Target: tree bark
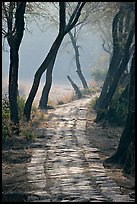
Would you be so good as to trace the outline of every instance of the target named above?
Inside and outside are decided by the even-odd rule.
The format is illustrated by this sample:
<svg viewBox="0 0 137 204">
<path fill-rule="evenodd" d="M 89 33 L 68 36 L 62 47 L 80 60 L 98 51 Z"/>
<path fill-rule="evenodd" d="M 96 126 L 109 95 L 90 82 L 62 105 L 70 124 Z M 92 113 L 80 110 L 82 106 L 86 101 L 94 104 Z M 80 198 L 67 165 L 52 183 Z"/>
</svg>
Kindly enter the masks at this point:
<svg viewBox="0 0 137 204">
<path fill-rule="evenodd" d="M 55 40 L 47 56 L 37 71 L 34 77 L 34 79 L 32 87 L 27 100 L 25 104 L 24 110 L 24 114 L 28 122 L 28 120 L 30 120 L 31 107 L 36 94 L 39 86 L 40 80 L 42 75 L 49 66 L 50 68 L 48 69 L 51 70 L 51 74 L 50 71 L 47 72 L 51 75 L 57 53 L 64 36 L 64 35 L 59 34 Z M 50 89 L 50 82 L 51 84 L 50 80 L 52 80 L 50 75 L 50 78 L 48 82 L 48 86 L 49 86 L 47 90 Z M 42 100 L 43 102 L 43 99 Z"/>
<path fill-rule="evenodd" d="M 60 39 L 60 44 L 59 42 L 54 50 L 55 52 L 53 56 L 52 54 L 52 58 L 53 58 L 50 63 L 47 69 L 46 76 L 46 82 L 44 87 L 42 93 L 39 104 L 39 108 L 42 109 L 47 109 L 48 97 L 49 93 L 52 83 L 52 76 L 53 68 L 55 61 L 58 50 L 63 39 L 63 36 L 61 36 Z"/>
<path fill-rule="evenodd" d="M 19 60 L 18 51 L 13 45 L 11 49 L 10 47 L 10 62 L 9 79 L 9 99 L 10 109 L 10 113 L 11 127 L 13 127 L 13 131 L 16 131 L 17 135 L 19 130 L 19 126 L 18 109 L 17 97 L 18 85 L 18 64 Z"/>
<path fill-rule="evenodd" d="M 115 75 L 116 70 L 117 70 L 121 60 L 122 56 L 122 51 L 120 45 L 119 47 L 118 32 L 118 25 L 119 19 L 122 14 L 122 12 L 123 11 L 119 10 L 115 17 L 114 17 L 112 25 L 112 29 L 113 45 L 113 53 L 109 67 L 106 77 L 106 78 L 103 85 L 102 90 L 100 94 L 99 98 L 95 107 L 95 110 L 98 111 L 101 107 L 103 103 L 103 102 L 105 99 L 110 87 L 111 82 L 112 83 L 114 75 Z"/>
<path fill-rule="evenodd" d="M 135 133 L 135 52 L 132 59 L 132 63 L 130 73 L 130 80 L 129 93 L 129 97 L 128 114 L 126 124 L 121 137 L 120 140 L 116 153 L 109 158 L 104 161 L 107 163 L 114 163 L 119 165 L 126 170 L 128 169 L 128 172 L 130 172 L 129 168 L 130 169 L 134 169 L 135 164 L 134 157 Z M 130 163 L 129 157 L 134 159 L 131 161 L 132 165 Z M 132 142 L 133 148 L 129 147 Z"/>
<path fill-rule="evenodd" d="M 46 82 L 42 92 L 42 94 L 39 104 L 39 108 L 42 109 L 47 109 L 48 97 L 52 83 L 52 74 L 54 63 L 53 61 L 53 65 L 49 66 L 47 69 L 46 78 Z M 65 14 L 65 7 L 64 3 L 60 2 L 61 7 L 59 8 L 61 8 L 60 11 L 60 26 L 59 33 L 60 33 L 64 36 L 66 34 L 65 31 L 66 26 L 65 17 L 66 17 Z M 52 64 L 52 61 L 51 62 Z"/>
<path fill-rule="evenodd" d="M 50 90 L 52 79 L 52 71 L 54 64 L 58 49 L 64 37 L 74 26 L 77 22 L 81 13 L 81 11 L 85 4 L 84 2 L 78 2 L 78 3 L 71 16 L 69 20 L 67 25 L 66 26 L 65 6 L 65 2 L 59 2 L 59 16 L 60 22 L 59 29 L 59 33 L 50 50 L 47 56 L 37 71 L 35 75 L 33 84 L 29 95 L 27 100 L 25 104 L 24 111 L 24 116 L 26 117 L 27 121 L 30 120 L 30 116 L 32 104 L 38 89 L 40 81 L 42 75 L 46 69 L 49 69 L 48 73 L 50 77 L 50 79 L 48 83 L 48 88 L 44 87 L 44 90 L 48 92 L 42 94 L 46 96 L 47 98 Z M 46 101 L 48 99 L 45 99 L 45 103 Z M 53 64 L 51 67 L 52 62 Z M 43 98 L 42 102 L 44 100 Z"/>
<path fill-rule="evenodd" d="M 115 74 L 112 85 L 111 86 L 109 90 L 104 99 L 100 105 L 99 109 L 98 110 L 96 118 L 96 122 L 99 122 L 100 121 L 105 117 L 106 111 L 109 105 L 114 94 L 118 84 L 120 77 L 121 79 L 122 74 L 124 71 L 125 70 L 130 58 L 130 56 L 129 52 L 130 46 L 132 42 L 134 34 L 134 23 L 129 34 L 127 42 L 125 46 L 124 55 L 121 63 L 116 73 Z"/>
<path fill-rule="evenodd" d="M 7 39 L 10 47 L 10 60 L 9 79 L 9 96 L 10 112 L 10 116 L 12 131 L 13 129 L 14 133 L 18 135 L 19 133 L 19 127 L 18 108 L 17 98 L 18 92 L 18 77 L 19 59 L 19 48 L 23 37 L 24 27 L 24 16 L 26 4 L 26 2 L 17 2 L 17 6 L 15 16 L 15 32 L 14 30 L 12 31 L 11 19 L 7 19 L 9 24 L 9 26 L 8 28 L 10 32 L 8 35 Z M 13 22 L 13 19 L 12 20 Z"/>
<path fill-rule="evenodd" d="M 82 96 L 82 95 L 78 87 L 72 80 L 68 75 L 67 77 L 71 84 L 74 89 L 75 92 L 78 98 L 81 98 Z"/>
<path fill-rule="evenodd" d="M 82 72 L 80 62 L 79 55 L 79 51 L 78 47 L 76 43 L 76 41 L 72 33 L 71 34 L 71 30 L 68 34 L 69 34 L 73 47 L 75 51 L 75 57 L 77 69 L 77 71 L 76 71 L 83 85 L 84 90 L 85 89 L 88 89 L 88 86 L 85 78 Z"/>
</svg>

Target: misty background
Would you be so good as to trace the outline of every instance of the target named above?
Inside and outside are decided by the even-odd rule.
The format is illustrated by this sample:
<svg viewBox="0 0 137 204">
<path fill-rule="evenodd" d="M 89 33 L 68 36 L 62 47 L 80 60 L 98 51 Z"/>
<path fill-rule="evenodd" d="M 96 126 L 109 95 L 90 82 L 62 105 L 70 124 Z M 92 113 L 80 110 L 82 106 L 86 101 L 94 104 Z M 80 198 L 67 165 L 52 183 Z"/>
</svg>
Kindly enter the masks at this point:
<svg viewBox="0 0 137 204">
<path fill-rule="evenodd" d="M 20 56 L 19 61 L 19 90 L 21 95 L 26 98 L 28 96 L 34 77 L 35 73 L 45 58 L 57 35 L 58 31 L 56 27 L 43 25 L 43 24 L 39 25 L 35 22 L 31 22 L 27 28 L 24 32 L 24 34 L 19 53 Z M 63 96 L 68 95 L 68 92 L 73 94 L 73 89 L 70 83 L 67 78 L 68 74 L 76 84 L 82 89 L 82 85 L 78 76 L 76 72 L 76 68 L 74 54 L 74 50 L 71 43 L 68 35 L 66 35 L 60 48 L 55 62 L 53 74 L 53 82 L 49 98 L 52 98 L 54 101 Z M 77 44 L 79 45 L 80 59 L 83 75 L 84 75 L 88 83 L 93 81 L 92 74 L 92 70 L 101 65 L 103 69 L 108 67 L 108 62 L 109 58 L 108 54 L 104 51 L 102 47 L 102 43 L 101 34 L 93 29 L 92 31 L 91 27 L 83 27 L 80 33 Z M 2 89 L 6 91 L 8 86 L 9 66 L 9 48 L 5 39 L 4 48 L 7 51 L 2 51 Z M 46 71 L 42 76 L 40 85 L 35 101 L 39 100 L 43 86 L 45 82 L 46 76 Z M 53 95 L 56 91 L 56 96 Z"/>
</svg>

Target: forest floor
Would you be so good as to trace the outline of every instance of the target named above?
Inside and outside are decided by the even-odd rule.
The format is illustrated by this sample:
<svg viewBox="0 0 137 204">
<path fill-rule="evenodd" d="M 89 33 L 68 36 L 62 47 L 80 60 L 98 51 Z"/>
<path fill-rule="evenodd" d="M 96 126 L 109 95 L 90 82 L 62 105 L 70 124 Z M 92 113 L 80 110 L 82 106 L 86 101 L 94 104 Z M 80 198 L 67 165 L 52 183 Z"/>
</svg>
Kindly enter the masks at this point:
<svg viewBox="0 0 137 204">
<path fill-rule="evenodd" d="M 32 154 L 33 145 L 33 141 L 29 141 L 24 137 L 16 137 L 10 138 L 2 145 L 2 193 L 15 192 L 26 192 L 29 187 L 27 182 L 28 180 L 26 168 L 26 165 L 30 162 Z M 95 116 L 94 111 L 89 110 L 87 118 L 86 134 L 91 143 L 92 147 L 99 149 L 100 155 L 100 159 L 103 160 L 109 157 L 115 152 L 119 142 L 123 128 L 121 127 L 113 127 L 108 125 L 102 128 L 102 127 L 94 122 Z M 133 177 L 128 176 L 128 177 L 123 174 L 121 169 L 114 167 L 105 167 L 108 174 L 117 184 L 121 189 L 124 194 L 128 194 L 133 191 L 134 184 L 135 182 Z M 45 116 L 38 121 L 36 127 L 34 124 L 32 127 L 33 131 L 37 133 L 37 128 L 42 122 L 46 126 L 48 123 L 48 119 L 50 122 L 50 117 L 47 117 L 45 113 Z M 52 114 L 55 110 L 50 110 Z"/>
</svg>

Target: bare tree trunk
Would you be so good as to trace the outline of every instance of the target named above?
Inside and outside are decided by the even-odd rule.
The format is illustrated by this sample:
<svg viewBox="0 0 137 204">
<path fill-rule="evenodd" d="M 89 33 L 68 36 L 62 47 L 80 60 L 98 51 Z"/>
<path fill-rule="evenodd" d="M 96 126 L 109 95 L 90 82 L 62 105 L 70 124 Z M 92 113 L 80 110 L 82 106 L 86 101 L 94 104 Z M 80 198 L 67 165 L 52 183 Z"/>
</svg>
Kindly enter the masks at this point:
<svg viewBox="0 0 137 204">
<path fill-rule="evenodd" d="M 98 110 L 96 118 L 96 122 L 98 122 L 104 118 L 106 113 L 106 111 L 109 105 L 114 94 L 118 84 L 120 77 L 121 79 L 122 74 L 124 71 L 125 70 L 130 58 L 130 54 L 129 52 L 130 46 L 132 42 L 134 34 L 134 23 L 129 34 L 129 36 L 127 42 L 125 46 L 124 55 L 121 63 L 116 73 L 115 74 L 112 85 L 111 86 L 109 90 L 104 99 L 100 105 L 99 109 Z"/>
<path fill-rule="evenodd" d="M 104 101 L 109 90 L 111 84 L 113 80 L 113 78 L 117 69 L 118 69 L 122 56 L 122 51 L 119 45 L 118 35 L 117 31 L 118 33 L 118 26 L 119 18 L 121 15 L 121 11 L 119 11 L 116 15 L 113 20 L 112 29 L 113 45 L 114 49 L 113 47 L 113 53 L 109 67 L 106 77 L 106 78 L 103 85 L 102 90 L 100 94 L 99 98 L 95 107 L 96 110 L 100 109 L 103 103 L 103 101 Z"/>
<path fill-rule="evenodd" d="M 78 98 L 81 98 L 82 96 L 82 95 L 78 87 L 72 80 L 68 75 L 67 77 L 71 84 L 74 89 L 75 92 Z"/>
<path fill-rule="evenodd" d="M 132 64 L 130 74 L 130 78 L 129 97 L 129 102 L 128 111 L 128 115 L 124 130 L 121 137 L 116 153 L 109 158 L 104 162 L 109 163 L 114 163 L 118 164 L 124 168 L 125 170 L 130 172 L 129 168 L 130 169 L 134 169 L 135 164 L 134 157 L 134 149 L 135 141 L 134 143 L 135 137 L 135 52 L 132 59 Z M 130 165 L 130 162 L 129 157 L 133 158 L 133 159 Z M 132 142 L 133 148 L 129 148 L 129 147 Z"/>
<path fill-rule="evenodd" d="M 10 110 L 10 114 L 11 126 L 14 132 L 18 135 L 19 133 L 19 126 L 18 109 L 17 97 L 18 85 L 18 60 L 19 62 L 18 57 L 19 57 L 18 54 L 18 50 L 15 49 L 14 46 L 10 49 L 10 62 L 9 79 L 9 98 Z"/>
<path fill-rule="evenodd" d="M 24 112 L 24 116 L 25 116 L 27 120 L 30 120 L 30 115 L 32 104 L 38 89 L 40 81 L 42 75 L 46 69 L 51 69 L 51 73 L 50 70 L 48 73 L 50 77 L 50 79 L 48 82 L 48 87 L 47 90 L 45 86 L 44 90 L 48 92 L 46 93 L 44 93 L 42 94 L 48 96 L 48 93 L 49 93 L 52 81 L 52 71 L 56 57 L 58 50 L 63 39 L 66 34 L 74 27 L 78 20 L 80 15 L 81 15 L 81 11 L 85 4 L 84 2 L 78 2 L 76 7 L 73 12 L 66 26 L 66 14 L 65 9 L 66 7 L 65 2 L 59 2 L 59 19 L 60 23 L 59 28 L 59 33 L 52 46 L 47 56 L 37 71 L 35 75 L 33 84 L 29 95 L 27 100 L 25 104 Z M 46 98 L 45 101 L 47 100 Z"/>
<path fill-rule="evenodd" d="M 42 93 L 39 104 L 39 108 L 42 109 L 47 109 L 48 99 L 49 92 L 52 84 L 52 73 L 55 60 L 55 56 L 48 68 L 46 74 L 46 82 L 44 87 Z M 56 51 L 58 51 L 59 47 L 58 48 Z"/>
<path fill-rule="evenodd" d="M 50 89 L 52 79 L 51 77 L 52 71 L 54 64 L 57 53 L 64 36 L 64 35 L 59 34 L 55 40 L 47 56 L 37 71 L 34 77 L 34 79 L 32 87 L 28 98 L 25 104 L 24 112 L 24 116 L 25 114 L 27 120 L 31 119 L 30 118 L 31 107 L 35 96 L 39 86 L 40 80 L 42 75 L 46 69 L 49 69 L 48 74 L 49 72 L 50 76 L 47 83 L 48 85 L 48 89 Z M 42 102 L 40 103 L 44 103 L 43 99 L 44 95 L 44 93 L 43 92 Z M 45 99 L 44 99 L 45 101 L 47 100 Z M 44 106 L 46 106 L 45 104 Z M 40 105 L 41 107 L 41 104 Z"/>
<path fill-rule="evenodd" d="M 82 72 L 80 63 L 79 54 L 78 45 L 77 47 L 76 41 L 72 33 L 71 34 L 71 30 L 68 34 L 69 34 L 73 47 L 75 51 L 75 59 L 76 61 L 77 71 L 76 71 L 83 85 L 84 90 L 85 89 L 88 89 L 88 86 L 85 78 Z"/>
<path fill-rule="evenodd" d="M 9 34 L 8 41 L 10 48 L 10 60 L 9 79 L 9 95 L 10 111 L 10 115 L 11 125 L 12 129 L 15 134 L 19 135 L 19 127 L 18 108 L 17 98 L 18 92 L 18 76 L 19 58 L 19 48 L 23 37 L 24 27 L 24 16 L 26 4 L 26 2 L 18 2 L 17 5 L 15 16 L 15 33 L 11 34 Z M 10 18 L 9 21 L 11 20 Z M 11 3 L 13 3 L 12 1 Z"/>
</svg>

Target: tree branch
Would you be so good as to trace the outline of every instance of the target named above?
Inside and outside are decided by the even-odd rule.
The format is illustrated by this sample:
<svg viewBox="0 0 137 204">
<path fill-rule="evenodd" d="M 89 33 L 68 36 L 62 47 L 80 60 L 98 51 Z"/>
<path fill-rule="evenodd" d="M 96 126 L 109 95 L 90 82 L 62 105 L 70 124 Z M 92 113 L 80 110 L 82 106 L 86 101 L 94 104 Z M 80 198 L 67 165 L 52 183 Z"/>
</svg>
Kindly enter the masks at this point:
<svg viewBox="0 0 137 204">
<path fill-rule="evenodd" d="M 58 21 L 60 22 L 59 33 L 63 33 L 65 29 L 66 23 L 66 2 L 59 2 L 59 9 L 60 7 L 59 12 L 59 16 L 60 20 Z"/>
<path fill-rule="evenodd" d="M 78 20 L 80 15 L 81 15 L 81 11 L 84 6 L 86 2 L 81 2 L 83 3 L 79 2 L 72 15 L 67 26 L 66 25 L 65 34 L 69 32 L 74 26 Z"/>
<path fill-rule="evenodd" d="M 70 26 L 78 10 L 80 6 L 81 2 L 78 2 L 78 3 L 70 18 L 67 26 Z"/>
</svg>

